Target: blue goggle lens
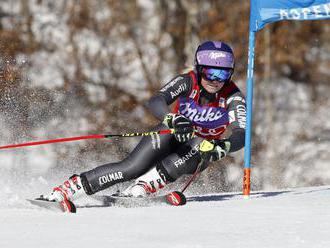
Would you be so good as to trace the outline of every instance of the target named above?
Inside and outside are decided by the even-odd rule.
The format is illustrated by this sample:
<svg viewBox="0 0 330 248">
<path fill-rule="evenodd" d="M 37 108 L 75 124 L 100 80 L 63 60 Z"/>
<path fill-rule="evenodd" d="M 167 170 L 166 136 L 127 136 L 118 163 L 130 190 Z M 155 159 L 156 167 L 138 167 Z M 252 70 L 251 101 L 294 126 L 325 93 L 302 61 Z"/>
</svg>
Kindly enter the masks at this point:
<svg viewBox="0 0 330 248">
<path fill-rule="evenodd" d="M 207 80 L 210 81 L 226 81 L 230 78 L 232 74 L 232 70 L 230 69 L 223 69 L 207 68 L 203 68 L 202 71 L 202 77 Z"/>
</svg>

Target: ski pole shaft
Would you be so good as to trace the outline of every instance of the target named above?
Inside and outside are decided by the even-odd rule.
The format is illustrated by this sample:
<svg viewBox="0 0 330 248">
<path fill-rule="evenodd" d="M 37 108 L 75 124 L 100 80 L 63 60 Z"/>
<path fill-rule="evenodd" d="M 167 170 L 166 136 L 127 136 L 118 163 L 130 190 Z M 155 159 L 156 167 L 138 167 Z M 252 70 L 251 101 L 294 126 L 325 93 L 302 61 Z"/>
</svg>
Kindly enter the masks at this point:
<svg viewBox="0 0 330 248">
<path fill-rule="evenodd" d="M 203 162 L 203 159 L 199 164 L 195 172 L 194 173 L 189 179 L 184 186 L 181 191 L 181 193 L 185 193 L 184 192 L 191 184 L 199 174 L 200 172 L 201 166 Z"/>
<path fill-rule="evenodd" d="M 160 134 L 160 135 L 165 134 L 170 134 L 174 133 L 174 130 L 172 129 L 169 129 L 165 130 L 155 131 L 147 132 L 133 133 L 115 134 L 107 134 L 103 135 L 106 136 L 103 138 L 120 137 L 131 137 L 144 136 L 148 136 Z"/>
<path fill-rule="evenodd" d="M 148 132 L 134 133 L 114 134 L 100 134 L 96 135 L 80 136 L 54 139 L 46 140 L 29 142 L 17 144 L 15 144 L 0 146 L 0 149 L 9 149 L 14 148 L 25 147 L 41 145 L 45 144 L 58 143 L 74 141 L 82 140 L 95 139 L 99 139 L 117 137 L 135 137 L 148 136 L 155 135 L 170 134 L 174 132 L 173 129 L 169 129 L 165 130 L 156 131 Z"/>
<path fill-rule="evenodd" d="M 202 166 L 205 161 L 210 159 L 208 157 L 207 159 L 202 156 L 200 161 L 194 173 L 186 183 L 182 189 L 181 192 L 182 193 L 188 188 L 193 181 L 194 181 L 201 171 Z M 202 152 L 207 152 L 211 151 L 214 147 L 214 144 L 210 142 L 207 140 L 203 140 L 199 146 L 199 151 Z"/>
</svg>

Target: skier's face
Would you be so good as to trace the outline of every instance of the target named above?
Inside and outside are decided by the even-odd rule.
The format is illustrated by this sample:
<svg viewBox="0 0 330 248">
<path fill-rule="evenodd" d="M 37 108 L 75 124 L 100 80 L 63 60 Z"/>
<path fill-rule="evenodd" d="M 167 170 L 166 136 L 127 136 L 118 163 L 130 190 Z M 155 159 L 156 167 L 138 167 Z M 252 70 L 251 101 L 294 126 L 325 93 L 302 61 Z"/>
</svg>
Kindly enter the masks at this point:
<svg viewBox="0 0 330 248">
<path fill-rule="evenodd" d="M 203 87 L 210 93 L 215 93 L 219 91 L 223 86 L 225 82 L 229 80 L 232 74 L 232 70 L 230 69 L 225 68 L 221 68 L 204 67 L 201 71 L 201 76 L 202 80 L 201 81 Z"/>
<path fill-rule="evenodd" d="M 225 83 L 226 82 L 216 81 L 217 80 L 212 81 L 206 80 L 203 78 L 201 79 L 201 83 L 203 87 L 207 92 L 212 94 L 216 93 L 221 90 L 221 89 Z"/>
</svg>

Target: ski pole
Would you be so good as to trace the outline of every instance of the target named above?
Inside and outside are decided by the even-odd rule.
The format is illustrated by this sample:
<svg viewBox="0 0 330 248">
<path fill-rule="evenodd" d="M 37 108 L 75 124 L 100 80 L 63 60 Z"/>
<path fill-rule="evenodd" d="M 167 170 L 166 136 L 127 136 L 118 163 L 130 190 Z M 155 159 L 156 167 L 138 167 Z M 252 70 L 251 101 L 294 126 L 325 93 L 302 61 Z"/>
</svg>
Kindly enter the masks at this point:
<svg viewBox="0 0 330 248">
<path fill-rule="evenodd" d="M 191 184 L 196 178 L 199 175 L 201 167 L 203 163 L 203 158 L 200 163 L 199 163 L 197 168 L 196 169 L 194 173 L 185 184 L 181 191 L 181 193 L 185 193 L 184 192 Z"/>
<path fill-rule="evenodd" d="M 203 140 L 199 146 L 199 151 L 205 154 L 205 155 L 201 157 L 201 160 L 192 176 L 186 182 L 181 191 L 173 191 L 167 194 L 166 195 L 166 199 L 167 203 L 171 205 L 178 206 L 185 205 L 187 201 L 186 197 L 184 194 L 184 192 L 191 184 L 197 177 L 200 173 L 204 162 L 209 160 L 209 155 L 206 154 L 214 148 L 214 144 L 206 140 Z"/>
<path fill-rule="evenodd" d="M 198 165 L 194 173 L 193 174 L 185 184 L 182 189 L 181 191 L 173 191 L 167 194 L 166 195 L 166 202 L 171 205 L 178 206 L 185 205 L 187 201 L 186 197 L 184 193 L 184 192 L 191 184 L 196 178 L 199 175 L 201 167 L 203 163 L 203 158 L 200 163 Z"/>
<path fill-rule="evenodd" d="M 117 137 L 138 137 L 156 135 L 170 134 L 174 133 L 174 129 L 168 129 L 166 130 L 162 130 L 158 131 L 130 133 L 116 134 L 101 134 L 82 136 L 70 137 L 66 138 L 62 138 L 47 140 L 29 142 L 17 144 L 15 144 L 0 146 L 0 149 L 6 149 L 23 147 L 32 146 L 55 143 L 60 143 L 65 142 L 82 140 L 95 139 L 99 139 Z"/>
<path fill-rule="evenodd" d="M 186 183 L 182 190 L 181 191 L 182 194 L 190 185 L 196 178 L 201 171 L 202 166 L 204 161 L 208 161 L 209 159 L 210 158 L 206 155 L 201 157 L 201 160 L 198 165 L 195 171 L 191 177 Z M 204 153 L 206 154 L 214 148 L 214 144 L 206 140 L 203 140 L 200 145 L 199 147 L 199 151 Z"/>
</svg>

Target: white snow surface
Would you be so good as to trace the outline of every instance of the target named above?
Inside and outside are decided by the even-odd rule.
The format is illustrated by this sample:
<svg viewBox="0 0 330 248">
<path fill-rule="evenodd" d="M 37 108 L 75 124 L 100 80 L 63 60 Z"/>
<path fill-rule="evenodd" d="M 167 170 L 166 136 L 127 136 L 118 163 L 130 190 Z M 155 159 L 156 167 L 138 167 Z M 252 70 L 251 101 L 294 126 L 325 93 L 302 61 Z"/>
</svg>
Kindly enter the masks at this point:
<svg viewBox="0 0 330 248">
<path fill-rule="evenodd" d="M 0 247 L 22 247 L 26 248 L 45 247 L 49 248 L 56 247 L 144 247 L 170 248 L 197 247 L 246 247 L 263 248 L 267 247 L 316 248 L 330 247 L 330 214 L 329 210 L 330 200 L 330 186 L 288 189 L 269 192 L 252 192 L 250 199 L 244 199 L 240 193 L 230 193 L 207 195 L 196 197 L 197 201 L 190 201 L 184 206 L 178 207 L 163 205 L 155 205 L 147 207 L 135 207 L 130 208 L 120 207 L 88 208 L 79 208 L 77 214 L 56 213 L 33 206 L 27 202 L 0 208 Z"/>
</svg>

